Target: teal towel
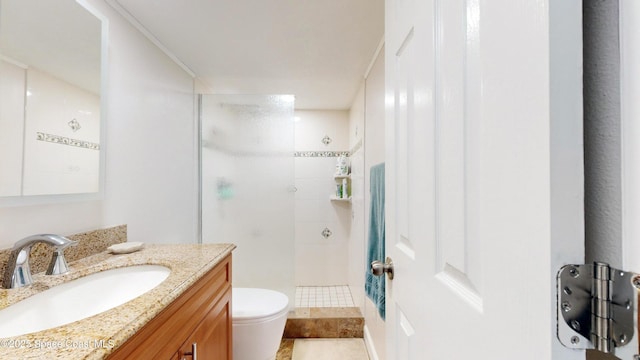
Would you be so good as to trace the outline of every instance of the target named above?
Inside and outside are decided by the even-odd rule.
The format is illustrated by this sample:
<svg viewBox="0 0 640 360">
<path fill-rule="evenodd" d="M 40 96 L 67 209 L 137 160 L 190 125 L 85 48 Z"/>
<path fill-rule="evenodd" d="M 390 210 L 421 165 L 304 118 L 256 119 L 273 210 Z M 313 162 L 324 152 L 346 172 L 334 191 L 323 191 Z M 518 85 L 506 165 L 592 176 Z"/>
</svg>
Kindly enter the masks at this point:
<svg viewBox="0 0 640 360">
<path fill-rule="evenodd" d="M 370 174 L 370 196 L 371 194 L 369 229 L 369 233 L 367 249 L 367 264 L 371 264 L 373 260 L 385 261 L 385 167 L 383 163 L 371 167 Z M 374 276 L 369 269 L 366 270 L 365 289 L 367 295 L 375 304 L 382 319 L 385 320 L 385 276 Z"/>
</svg>

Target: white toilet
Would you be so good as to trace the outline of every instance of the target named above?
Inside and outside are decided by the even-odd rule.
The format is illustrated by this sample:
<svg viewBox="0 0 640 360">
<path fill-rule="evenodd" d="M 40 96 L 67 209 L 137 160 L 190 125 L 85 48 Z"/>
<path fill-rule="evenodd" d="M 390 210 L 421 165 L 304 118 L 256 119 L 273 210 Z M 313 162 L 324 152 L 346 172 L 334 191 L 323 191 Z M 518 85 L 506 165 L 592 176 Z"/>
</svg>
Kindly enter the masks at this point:
<svg viewBox="0 0 640 360">
<path fill-rule="evenodd" d="M 233 354 L 233 360 L 274 360 L 278 350 L 284 330 L 287 317 L 289 300 L 285 294 L 273 290 L 254 288 L 232 288 Z"/>
</svg>

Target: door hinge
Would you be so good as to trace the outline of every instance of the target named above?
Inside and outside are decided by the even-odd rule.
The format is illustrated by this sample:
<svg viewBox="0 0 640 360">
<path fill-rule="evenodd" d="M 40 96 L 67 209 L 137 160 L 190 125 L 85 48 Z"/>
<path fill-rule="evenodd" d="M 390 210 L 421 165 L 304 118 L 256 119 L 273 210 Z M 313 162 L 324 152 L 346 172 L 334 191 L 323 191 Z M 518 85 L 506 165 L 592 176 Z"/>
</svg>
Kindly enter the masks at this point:
<svg viewBox="0 0 640 360">
<path fill-rule="evenodd" d="M 637 344 L 628 349 L 631 355 L 622 358 L 638 359 L 638 337 L 636 333 L 637 322 L 637 289 L 640 285 L 640 277 L 633 273 L 619 270 L 611 267 L 607 263 L 595 262 L 591 265 L 567 265 L 561 268 L 557 276 L 557 287 L 558 337 L 561 343 L 566 347 L 574 349 L 594 349 L 606 353 L 616 353 L 616 349 L 623 347 L 631 343 Z"/>
</svg>

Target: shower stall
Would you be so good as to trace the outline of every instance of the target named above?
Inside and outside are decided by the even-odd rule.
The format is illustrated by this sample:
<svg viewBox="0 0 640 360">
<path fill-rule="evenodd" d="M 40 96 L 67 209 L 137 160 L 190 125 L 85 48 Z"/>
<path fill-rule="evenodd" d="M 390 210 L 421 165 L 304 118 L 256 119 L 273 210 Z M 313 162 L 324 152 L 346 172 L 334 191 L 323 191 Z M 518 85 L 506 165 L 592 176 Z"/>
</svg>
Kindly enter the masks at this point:
<svg viewBox="0 0 640 360">
<path fill-rule="evenodd" d="M 289 95 L 200 95 L 199 102 L 201 145 L 201 205 L 202 243 L 228 242 L 236 244 L 237 248 L 233 254 L 233 286 L 238 287 L 251 287 L 268 288 L 285 293 L 293 303 L 295 289 L 294 276 L 294 97 Z"/>
</svg>

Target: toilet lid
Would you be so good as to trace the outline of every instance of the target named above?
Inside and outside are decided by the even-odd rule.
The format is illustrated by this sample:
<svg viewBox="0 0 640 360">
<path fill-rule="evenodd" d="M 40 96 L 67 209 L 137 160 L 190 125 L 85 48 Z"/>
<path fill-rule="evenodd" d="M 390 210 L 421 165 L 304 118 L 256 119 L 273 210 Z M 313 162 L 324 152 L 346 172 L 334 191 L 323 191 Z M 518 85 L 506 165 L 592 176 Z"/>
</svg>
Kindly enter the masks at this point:
<svg viewBox="0 0 640 360">
<path fill-rule="evenodd" d="M 285 294 L 273 290 L 254 288 L 232 288 L 232 317 L 239 319 L 248 318 L 256 318 L 267 317 L 278 313 L 282 311 L 288 306 L 289 300 Z"/>
</svg>

